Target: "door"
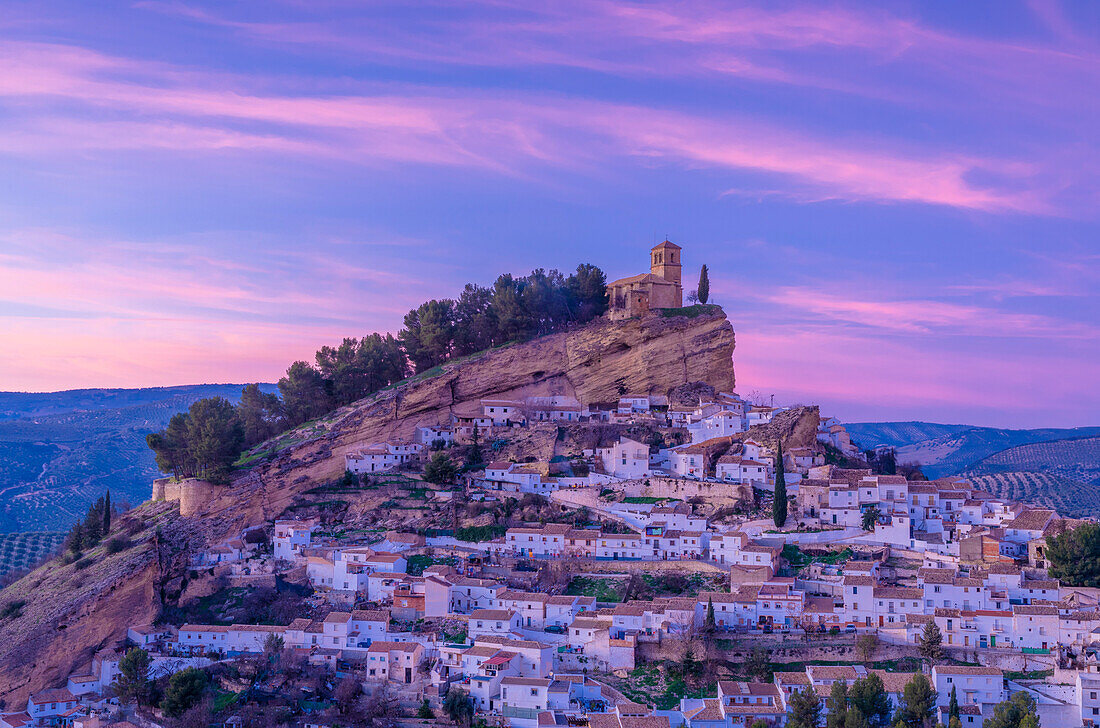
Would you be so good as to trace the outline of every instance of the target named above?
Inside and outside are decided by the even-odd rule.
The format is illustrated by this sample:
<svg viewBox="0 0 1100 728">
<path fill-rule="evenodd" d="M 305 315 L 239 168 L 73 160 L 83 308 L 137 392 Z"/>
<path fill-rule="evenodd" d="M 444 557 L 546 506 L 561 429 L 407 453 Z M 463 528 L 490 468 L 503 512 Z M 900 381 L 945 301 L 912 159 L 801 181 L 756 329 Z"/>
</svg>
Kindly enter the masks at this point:
<svg viewBox="0 0 1100 728">
<path fill-rule="evenodd" d="M 412 683 L 412 669 L 411 667 L 404 668 L 405 678 L 405 683 Z"/>
<path fill-rule="evenodd" d="M 879 621 L 879 627 L 883 627 L 884 625 L 884 619 L 882 615 L 879 615 L 878 619 Z"/>
<path fill-rule="evenodd" d="M 995 647 L 996 645 L 996 636 L 991 634 L 990 639 L 990 647 Z"/>
</svg>

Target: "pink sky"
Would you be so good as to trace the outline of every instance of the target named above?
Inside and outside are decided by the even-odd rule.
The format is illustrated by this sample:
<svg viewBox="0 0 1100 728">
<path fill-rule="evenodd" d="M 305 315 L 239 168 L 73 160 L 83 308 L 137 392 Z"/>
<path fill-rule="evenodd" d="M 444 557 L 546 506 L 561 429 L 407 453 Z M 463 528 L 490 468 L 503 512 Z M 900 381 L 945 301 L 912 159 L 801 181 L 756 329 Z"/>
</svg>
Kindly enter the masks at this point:
<svg viewBox="0 0 1100 728">
<path fill-rule="evenodd" d="M 690 277 L 705 262 L 738 334 L 738 389 L 776 395 L 778 401 L 816 401 L 844 419 L 921 419 L 1015 426 L 1097 425 L 1100 262 L 1097 240 L 1100 19 L 1087 5 L 991 2 L 918 9 L 906 4 L 561 2 L 541 7 L 519 2 L 431 3 L 420 7 L 281 0 L 253 7 L 176 0 L 109 9 L 68 0 L 12 3 L 0 30 L 0 390 L 43 390 L 277 379 L 287 364 L 347 335 L 396 330 L 405 311 L 426 298 L 456 296 L 467 280 L 487 284 L 500 273 L 594 262 L 614 277 L 644 270 L 647 247 L 666 235 L 683 246 Z"/>
</svg>

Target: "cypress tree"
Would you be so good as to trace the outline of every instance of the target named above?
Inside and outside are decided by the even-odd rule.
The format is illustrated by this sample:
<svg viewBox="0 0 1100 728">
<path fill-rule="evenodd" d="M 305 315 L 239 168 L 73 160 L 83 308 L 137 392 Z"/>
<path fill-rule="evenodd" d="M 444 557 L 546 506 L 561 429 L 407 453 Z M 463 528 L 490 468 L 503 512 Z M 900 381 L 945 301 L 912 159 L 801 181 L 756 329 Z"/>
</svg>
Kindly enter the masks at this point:
<svg viewBox="0 0 1100 728">
<path fill-rule="evenodd" d="M 961 719 L 960 716 L 960 710 L 957 695 L 956 686 L 952 685 L 949 702 L 949 718 Z"/>
<path fill-rule="evenodd" d="M 709 273 L 708 268 L 705 264 L 701 267 L 697 293 L 699 303 L 704 304 L 708 303 L 709 297 Z"/>
<path fill-rule="evenodd" d="M 781 528 L 787 519 L 787 500 L 783 459 L 782 444 L 780 440 L 778 447 L 778 452 L 777 456 L 773 508 L 773 520 L 776 527 Z"/>
<path fill-rule="evenodd" d="M 108 490 L 105 496 L 105 503 L 102 518 L 102 530 L 104 537 L 110 533 L 112 513 L 111 515 L 111 505 L 110 492 Z"/>
</svg>

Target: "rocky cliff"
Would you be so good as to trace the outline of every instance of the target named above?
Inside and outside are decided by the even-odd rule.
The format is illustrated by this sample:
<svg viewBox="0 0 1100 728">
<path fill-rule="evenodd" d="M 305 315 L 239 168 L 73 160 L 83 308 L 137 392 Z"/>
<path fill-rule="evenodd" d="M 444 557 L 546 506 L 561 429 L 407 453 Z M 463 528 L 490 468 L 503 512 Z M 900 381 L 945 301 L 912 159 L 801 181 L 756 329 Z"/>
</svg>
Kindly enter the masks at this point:
<svg viewBox="0 0 1100 728">
<path fill-rule="evenodd" d="M 195 508 L 193 517 L 181 517 L 174 503 L 150 502 L 126 515 L 118 526 L 129 544 L 118 554 L 109 554 L 103 545 L 74 563 L 50 562 L 0 593 L 0 691 L 8 706 L 19 706 L 31 691 L 61 686 L 71 672 L 86 669 L 96 651 L 112 645 L 130 625 L 148 622 L 159 614 L 161 594 L 169 601 L 185 586 L 186 560 L 191 550 L 239 535 L 246 527 L 268 523 L 285 511 L 297 495 L 344 472 L 344 453 L 371 441 L 411 436 L 418 425 L 449 423 L 452 412 L 474 406 L 482 398 L 518 398 L 531 395 L 571 395 L 583 402 L 614 402 L 624 393 L 661 394 L 696 381 L 725 392 L 733 389 L 734 330 L 723 314 L 666 317 L 658 312 L 645 318 L 614 322 L 602 320 L 581 328 L 486 352 L 430 371 L 259 446 L 252 467 L 228 487 L 214 488 Z"/>
<path fill-rule="evenodd" d="M 115 645 L 130 625 L 148 624 L 159 614 L 162 592 L 170 594 L 180 588 L 179 578 L 189 550 L 207 542 L 202 522 L 179 517 L 174 504 L 147 503 L 118 519 L 112 532 L 113 547 L 106 542 L 74 559 L 71 555 L 50 562 L 0 592 L 0 695 L 7 710 L 23 708 L 30 693 L 46 688 L 64 686 L 68 675 L 87 671 L 96 652 Z"/>
<path fill-rule="evenodd" d="M 275 518 L 291 503 L 294 495 L 312 483 L 337 477 L 344 471 L 344 454 L 368 443 L 395 437 L 411 438 L 417 425 L 448 424 L 454 411 L 468 411 L 484 398 L 518 398 L 543 395 L 570 395 L 583 402 L 616 402 L 623 393 L 665 394 L 689 382 L 702 382 L 724 392 L 734 388 L 733 354 L 735 333 L 724 314 L 667 317 L 658 313 L 639 319 L 616 321 L 601 320 L 585 327 L 486 352 L 444 366 L 348 406 L 319 421 L 295 431 L 260 449 L 272 452 L 207 506 L 207 515 L 229 517 L 230 530 Z"/>
</svg>

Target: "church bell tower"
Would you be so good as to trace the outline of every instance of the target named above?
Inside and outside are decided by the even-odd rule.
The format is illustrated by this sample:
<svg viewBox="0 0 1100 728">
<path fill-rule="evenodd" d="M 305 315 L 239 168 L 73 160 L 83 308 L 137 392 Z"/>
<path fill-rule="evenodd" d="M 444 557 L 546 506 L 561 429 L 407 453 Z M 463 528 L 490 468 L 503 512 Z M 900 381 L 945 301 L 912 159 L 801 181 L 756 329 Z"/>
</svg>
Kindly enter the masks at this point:
<svg viewBox="0 0 1100 728">
<path fill-rule="evenodd" d="M 674 284 L 681 287 L 681 247 L 666 240 L 651 249 L 651 273 L 657 275 Z"/>
</svg>

